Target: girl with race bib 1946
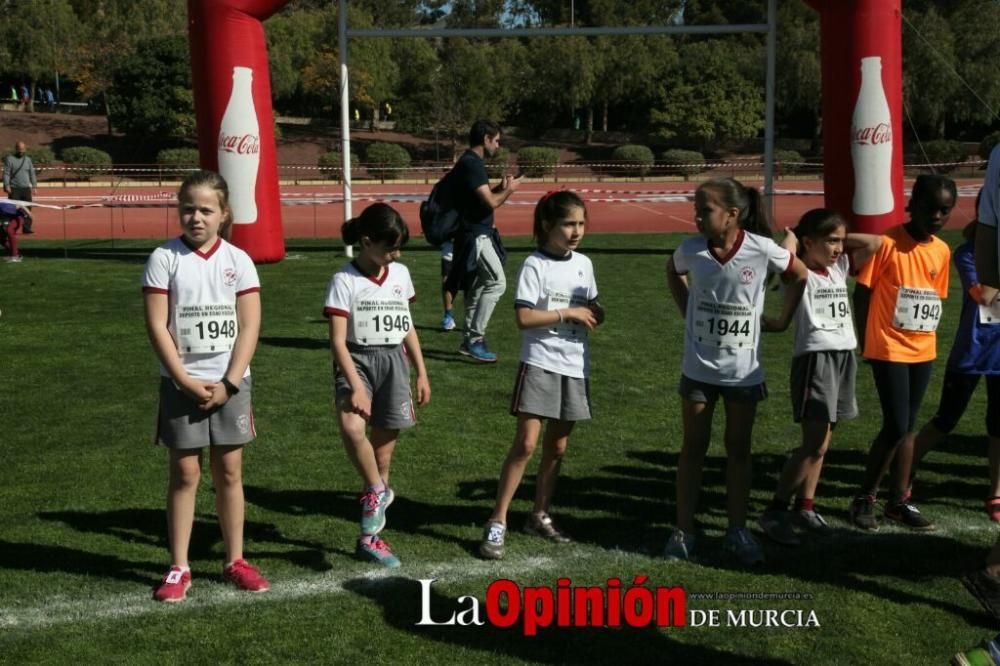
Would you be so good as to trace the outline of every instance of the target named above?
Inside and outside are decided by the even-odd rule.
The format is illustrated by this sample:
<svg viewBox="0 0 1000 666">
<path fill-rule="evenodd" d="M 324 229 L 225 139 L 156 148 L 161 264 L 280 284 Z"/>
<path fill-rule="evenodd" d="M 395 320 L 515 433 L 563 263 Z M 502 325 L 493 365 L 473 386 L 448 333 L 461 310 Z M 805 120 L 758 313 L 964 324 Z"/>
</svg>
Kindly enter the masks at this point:
<svg viewBox="0 0 1000 666">
<path fill-rule="evenodd" d="M 359 257 L 333 274 L 327 292 L 324 313 L 329 319 L 329 334 L 335 369 L 335 396 L 338 425 L 347 455 L 362 478 L 361 513 L 361 532 L 356 549 L 356 557 L 396 568 L 401 563 L 379 535 L 386 523 L 385 511 L 395 498 L 388 484 L 391 460 L 400 429 L 416 425 L 410 386 L 410 364 L 416 371 L 417 404 L 423 406 L 429 401 L 431 391 L 418 337 L 411 318 L 409 303 L 415 299 L 415 291 L 408 269 L 398 262 L 401 250 L 408 240 L 408 228 L 398 212 L 388 205 L 376 202 L 342 226 L 342 238 L 347 245 L 360 244 Z"/>
</svg>

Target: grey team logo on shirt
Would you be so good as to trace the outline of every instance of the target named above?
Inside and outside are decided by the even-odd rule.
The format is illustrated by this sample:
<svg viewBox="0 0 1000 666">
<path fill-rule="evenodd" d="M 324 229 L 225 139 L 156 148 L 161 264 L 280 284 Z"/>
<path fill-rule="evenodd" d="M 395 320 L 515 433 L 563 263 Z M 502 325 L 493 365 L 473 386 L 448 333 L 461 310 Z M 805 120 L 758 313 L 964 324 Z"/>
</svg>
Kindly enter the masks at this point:
<svg viewBox="0 0 1000 666">
<path fill-rule="evenodd" d="M 740 280 L 742 284 L 750 284 L 753 280 L 755 276 L 755 271 L 750 267 L 745 267 L 740 270 Z"/>
</svg>

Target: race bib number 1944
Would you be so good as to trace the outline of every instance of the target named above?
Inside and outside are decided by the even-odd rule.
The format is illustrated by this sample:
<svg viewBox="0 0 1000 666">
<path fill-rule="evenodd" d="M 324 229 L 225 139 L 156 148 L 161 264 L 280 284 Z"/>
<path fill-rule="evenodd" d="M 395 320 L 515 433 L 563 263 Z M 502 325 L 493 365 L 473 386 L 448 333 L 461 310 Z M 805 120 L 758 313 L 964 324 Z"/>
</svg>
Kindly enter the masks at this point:
<svg viewBox="0 0 1000 666">
<path fill-rule="evenodd" d="M 695 339 L 701 344 L 714 344 L 718 347 L 727 348 L 745 348 L 754 344 L 755 326 L 753 325 L 754 311 L 752 305 L 720 303 L 704 300 L 697 302 L 693 326 Z"/>
</svg>

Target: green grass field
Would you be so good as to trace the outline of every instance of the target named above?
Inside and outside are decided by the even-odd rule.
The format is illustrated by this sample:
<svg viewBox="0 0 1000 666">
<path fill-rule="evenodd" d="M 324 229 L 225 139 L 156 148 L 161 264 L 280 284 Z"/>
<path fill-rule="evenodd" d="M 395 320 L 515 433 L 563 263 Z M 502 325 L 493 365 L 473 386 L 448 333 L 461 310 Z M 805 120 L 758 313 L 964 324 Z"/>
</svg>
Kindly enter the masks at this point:
<svg viewBox="0 0 1000 666">
<path fill-rule="evenodd" d="M 859 368 L 860 419 L 838 428 L 819 490 L 818 505 L 835 529 L 834 537 L 789 549 L 766 544 L 768 563 L 754 572 L 740 569 L 718 554 L 725 525 L 722 442 L 709 451 L 700 517 L 706 531 L 700 563 L 667 564 L 657 557 L 670 531 L 681 428 L 677 390 L 684 326 L 664 286 L 663 264 L 679 235 L 588 236 L 582 250 L 593 258 L 608 321 L 592 338 L 594 419 L 573 433 L 552 513 L 577 543 L 559 547 L 511 532 L 506 560 L 491 564 L 473 557 L 516 422 L 506 413 L 520 347 L 511 306 L 515 272 L 530 248 L 527 238 L 510 239 L 509 287 L 490 328 L 490 344 L 501 356 L 496 366 L 476 366 L 458 355 L 459 334 L 439 332 L 438 255 L 417 237 L 403 256 L 419 291 L 414 311 L 434 393 L 416 428 L 402 435 L 391 477 L 397 493 L 384 534 L 404 563 L 391 574 L 351 558 L 357 530 L 359 480 L 342 452 L 331 411 L 331 365 L 321 308 L 329 276 L 343 261 L 338 244 L 293 242 L 283 263 L 260 267 L 265 320 L 253 365 L 258 441 L 246 451 L 247 555 L 271 579 L 272 591 L 251 597 L 221 583 L 221 549 L 207 469 L 201 490 L 191 556 L 194 580 L 186 603 L 170 607 L 150 601 L 151 588 L 166 570 L 165 511 L 166 451 L 152 445 L 158 370 L 143 328 L 140 277 L 152 244 L 76 243 L 66 259 L 61 245 L 27 242 L 25 263 L 0 265 L 2 357 L 0 512 L 0 662 L 233 663 L 346 662 L 403 663 L 832 663 L 935 664 L 991 635 L 997 629 L 955 578 L 978 564 L 996 536 L 981 506 L 987 492 L 986 439 L 982 434 L 985 397 L 979 395 L 948 444 L 928 458 L 915 489 L 921 508 L 940 525 L 935 533 L 916 535 L 888 526 L 872 536 L 847 527 L 846 507 L 859 481 L 867 445 L 880 423 L 868 366 Z M 814 611 L 821 626 L 809 628 L 591 628 L 542 630 L 535 638 L 489 626 L 420 626 L 419 578 L 436 578 L 431 604 L 436 619 L 447 618 L 466 594 L 483 600 L 489 583 L 504 576 L 524 585 L 554 585 L 560 576 L 590 586 L 618 576 L 626 586 L 640 574 L 652 585 L 682 586 L 690 593 L 795 592 L 809 597 L 799 601 L 689 599 L 689 609 Z M 792 332 L 764 340 L 771 398 L 761 407 L 755 431 L 753 517 L 766 505 L 787 451 L 799 442 L 787 397 Z M 942 351 L 921 417 L 933 415 L 961 300 L 955 275 L 938 345 Z M 512 527 L 520 527 L 533 496 L 532 467 L 513 508 Z"/>
</svg>

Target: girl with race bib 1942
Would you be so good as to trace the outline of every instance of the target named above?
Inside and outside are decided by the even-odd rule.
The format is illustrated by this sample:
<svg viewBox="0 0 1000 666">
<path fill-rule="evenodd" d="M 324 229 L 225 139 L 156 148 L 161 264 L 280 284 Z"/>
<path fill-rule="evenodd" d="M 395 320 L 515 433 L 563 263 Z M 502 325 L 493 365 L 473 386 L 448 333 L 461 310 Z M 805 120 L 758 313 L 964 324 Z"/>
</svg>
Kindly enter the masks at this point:
<svg viewBox="0 0 1000 666">
<path fill-rule="evenodd" d="M 361 513 L 361 532 L 356 549 L 357 557 L 397 568 L 401 563 L 379 535 L 386 523 L 385 511 L 395 498 L 388 484 L 391 460 L 400 429 L 416 425 L 410 386 L 410 364 L 416 371 L 417 404 L 423 406 L 430 400 L 430 387 L 417 333 L 411 318 L 409 303 L 415 299 L 415 291 L 408 269 L 397 261 L 409 237 L 407 226 L 397 211 L 387 204 L 375 203 L 342 226 L 342 238 L 347 245 L 360 244 L 359 257 L 333 274 L 327 292 L 324 313 L 329 319 L 329 334 L 335 369 L 335 396 L 338 424 L 347 455 L 362 478 Z"/>
<path fill-rule="evenodd" d="M 143 282 L 146 327 L 153 347 L 161 363 L 157 441 L 170 450 L 167 519 L 171 567 L 153 596 L 161 602 L 182 602 L 192 579 L 187 555 L 195 516 L 195 498 L 201 475 L 202 450 L 208 446 L 218 514 L 226 555 L 223 578 L 244 590 L 261 593 L 269 588 L 267 579 L 243 559 L 244 497 L 242 481 L 242 447 L 256 438 L 251 401 L 251 379 L 249 365 L 256 348 L 261 321 L 260 284 L 254 264 L 247 254 L 223 239 L 232 217 L 225 180 L 213 171 L 196 171 L 183 180 L 177 198 L 182 236 L 156 249 L 147 261 Z"/>
<path fill-rule="evenodd" d="M 704 460 L 710 441 L 713 415 L 720 396 L 725 406 L 726 487 L 728 526 L 723 547 L 746 565 L 764 561 L 762 548 L 746 527 L 751 478 L 751 440 L 758 402 L 767 396 L 760 356 L 760 338 L 765 291 L 769 273 L 780 273 L 786 287 L 781 315 L 767 325 L 769 330 L 781 331 L 788 327 L 801 298 L 807 277 L 807 268 L 794 254 L 774 243 L 759 192 L 727 177 L 705 181 L 695 193 L 695 222 L 700 235 L 684 240 L 667 262 L 667 284 L 685 320 L 685 343 L 679 391 L 682 397 L 683 439 L 677 470 L 677 523 L 663 554 L 668 559 L 689 559 L 695 547 L 694 517 L 700 491 Z"/>
<path fill-rule="evenodd" d="M 915 530 L 933 530 L 933 525 L 910 501 L 909 483 L 914 453 L 915 422 L 930 379 L 936 352 L 936 330 L 942 314 L 942 301 L 948 293 L 950 248 L 936 234 L 947 222 L 958 197 L 955 183 L 945 176 L 922 175 L 915 180 L 908 208 L 911 220 L 887 231 L 872 259 L 860 270 L 854 295 L 855 313 L 861 349 L 871 368 L 882 412 L 882 427 L 870 447 L 862 487 L 850 506 L 851 521 L 861 530 L 876 531 L 879 525 L 875 512 L 876 493 L 883 474 L 891 465 L 890 496 L 883 513 L 886 519 Z"/>
</svg>

